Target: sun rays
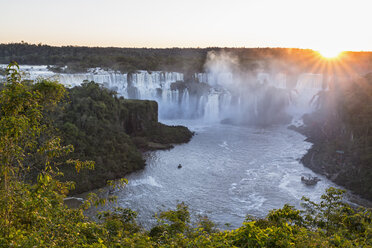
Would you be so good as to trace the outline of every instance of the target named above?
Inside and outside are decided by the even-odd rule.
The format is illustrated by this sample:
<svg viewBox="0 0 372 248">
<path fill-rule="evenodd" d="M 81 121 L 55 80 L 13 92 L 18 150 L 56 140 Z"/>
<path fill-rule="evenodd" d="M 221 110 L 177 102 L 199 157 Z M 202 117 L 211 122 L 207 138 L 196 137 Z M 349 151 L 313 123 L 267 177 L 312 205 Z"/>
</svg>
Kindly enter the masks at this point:
<svg viewBox="0 0 372 248">
<path fill-rule="evenodd" d="M 335 59 L 339 57 L 342 53 L 343 51 L 336 49 L 326 49 L 318 51 L 321 56 L 326 59 Z"/>
</svg>

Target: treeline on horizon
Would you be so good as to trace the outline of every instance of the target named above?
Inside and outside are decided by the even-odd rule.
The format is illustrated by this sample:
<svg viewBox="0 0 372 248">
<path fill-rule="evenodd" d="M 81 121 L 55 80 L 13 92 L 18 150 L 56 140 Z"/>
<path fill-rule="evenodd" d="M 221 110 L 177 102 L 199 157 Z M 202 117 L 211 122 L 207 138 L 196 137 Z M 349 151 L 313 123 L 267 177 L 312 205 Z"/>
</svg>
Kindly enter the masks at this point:
<svg viewBox="0 0 372 248">
<path fill-rule="evenodd" d="M 203 48 L 133 48 L 99 47 L 67 46 L 58 47 L 41 44 L 30 44 L 22 42 L 18 43 L 0 44 L 0 64 L 7 64 L 16 60 L 19 64 L 36 65 L 50 65 L 52 70 L 57 72 L 61 72 L 61 68 L 67 65 L 69 69 L 64 72 L 73 73 L 86 72 L 88 68 L 100 67 L 104 69 L 110 69 L 122 72 L 134 72 L 138 70 L 159 71 L 173 71 L 182 72 L 188 74 L 205 71 L 204 65 L 206 61 L 208 52 L 214 51 L 218 53 L 222 51 L 233 57 L 237 58 L 240 70 L 254 70 L 258 69 L 271 70 L 277 70 L 288 73 L 309 72 L 322 72 L 322 70 L 329 69 L 329 63 L 336 64 L 344 64 L 348 68 L 358 73 L 364 74 L 372 69 L 372 52 L 345 52 L 340 60 L 331 62 L 323 61 L 318 53 L 310 49 L 288 48 L 221 48 L 217 47 Z M 328 65 L 319 67 L 319 61 Z"/>
</svg>

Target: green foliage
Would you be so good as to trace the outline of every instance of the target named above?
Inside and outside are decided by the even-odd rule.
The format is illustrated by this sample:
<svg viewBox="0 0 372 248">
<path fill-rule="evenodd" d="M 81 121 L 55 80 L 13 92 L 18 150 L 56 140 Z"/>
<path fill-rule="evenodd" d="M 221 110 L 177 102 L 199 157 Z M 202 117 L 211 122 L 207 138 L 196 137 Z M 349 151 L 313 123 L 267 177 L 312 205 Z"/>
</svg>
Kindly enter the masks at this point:
<svg viewBox="0 0 372 248">
<path fill-rule="evenodd" d="M 59 92 L 54 100 L 43 97 L 45 93 L 42 88 L 40 91 L 26 84 L 22 83 L 20 74 L 18 72 L 18 65 L 15 63 L 10 63 L 7 69 L 6 81 L 0 93 L 0 172 L 0 187 L 1 203 L 3 207 L 0 214 L 2 217 L 0 221 L 2 228 L 7 228 L 14 220 L 13 206 L 17 204 L 14 194 L 17 194 L 19 189 L 23 185 L 18 182 L 23 178 L 27 169 L 24 165 L 24 161 L 37 154 L 44 157 L 46 167 L 44 171 L 44 177 L 40 176 L 40 180 L 49 180 L 50 174 L 54 172 L 49 168 L 50 162 L 50 151 L 53 150 L 57 153 L 64 149 L 50 140 L 44 140 L 42 143 L 38 138 L 47 127 L 42 121 L 43 117 L 42 112 L 45 106 L 53 105 L 58 101 L 58 97 L 62 97 L 63 91 Z"/>
<path fill-rule="evenodd" d="M 174 236 L 177 234 L 185 234 L 188 229 L 188 225 L 190 222 L 190 214 L 187 206 L 183 203 L 177 205 L 177 210 L 172 210 L 161 212 L 157 218 L 160 225 L 157 226 L 150 231 L 150 236 L 158 238 L 167 238 L 169 235 Z"/>
<path fill-rule="evenodd" d="M 333 188 L 329 188 L 326 193 L 321 197 L 322 201 L 319 203 L 312 202 L 308 198 L 304 198 L 305 211 L 296 210 L 292 206 L 286 205 L 281 209 L 271 211 L 266 219 L 253 220 L 249 218 L 241 228 L 232 231 L 235 246 L 242 247 L 336 247 L 367 246 L 371 245 L 372 240 L 371 225 L 371 211 L 363 209 L 355 210 L 342 201 L 342 195 L 344 191 Z"/>
<path fill-rule="evenodd" d="M 63 200 L 72 184 L 62 183 L 53 178 L 60 173 L 55 168 L 55 159 L 71 151 L 71 146 L 60 146 L 60 138 L 43 135 L 50 129 L 43 117 L 43 111 L 54 106 L 64 96 L 65 88 L 55 82 L 42 81 L 32 85 L 22 81 L 16 63 L 11 63 L 7 69 L 7 80 L 0 93 L 1 97 L 0 108 L 0 154 L 1 158 L 0 177 L 0 247 L 48 247 L 52 246 L 59 247 L 73 245 L 77 241 L 74 235 L 80 222 L 85 219 L 81 210 L 75 211 L 66 210 Z M 25 174 L 30 170 L 29 160 L 35 161 L 36 156 L 43 167 L 38 176 L 35 184 L 24 183 Z"/>
<path fill-rule="evenodd" d="M 135 220 L 137 213 L 127 208 L 123 209 L 124 208 L 116 208 L 114 212 L 107 211 L 98 214 L 98 218 L 104 220 L 103 224 L 105 229 L 109 232 L 110 236 L 124 237 L 133 234 L 140 232 L 141 230 L 140 226 L 138 226 Z"/>
</svg>

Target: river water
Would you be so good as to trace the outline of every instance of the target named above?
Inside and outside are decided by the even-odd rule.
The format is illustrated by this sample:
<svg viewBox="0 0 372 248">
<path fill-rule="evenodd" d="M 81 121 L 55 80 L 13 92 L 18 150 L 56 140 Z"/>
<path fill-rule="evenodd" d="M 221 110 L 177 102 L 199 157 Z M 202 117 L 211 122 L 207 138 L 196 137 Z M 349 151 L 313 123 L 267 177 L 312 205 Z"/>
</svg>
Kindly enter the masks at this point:
<svg viewBox="0 0 372 248">
<path fill-rule="evenodd" d="M 239 227 L 247 214 L 263 218 L 270 210 L 282 207 L 286 202 L 300 208 L 301 197 L 306 196 L 317 201 L 329 186 L 336 186 L 324 177 L 317 175 L 321 180 L 316 186 L 307 186 L 301 183 L 301 175 L 306 173 L 315 175 L 310 169 L 304 167 L 299 161 L 310 147 L 311 143 L 306 142 L 304 136 L 283 126 L 278 126 L 266 128 L 257 128 L 216 124 L 201 124 L 196 121 L 169 121 L 165 124 L 179 124 L 187 126 L 196 133 L 189 143 L 175 146 L 172 150 L 150 152 L 145 155 L 147 164 L 144 170 L 132 174 L 127 177 L 129 184 L 124 188 L 113 192 L 119 197 L 116 206 L 131 208 L 139 213 L 138 222 L 147 227 L 155 223 L 154 213 L 161 211 L 175 208 L 177 204 L 183 202 L 188 205 L 194 217 L 198 215 L 206 215 L 220 227 L 224 228 L 227 222 L 231 228 Z M 180 163 L 182 168 L 178 169 Z M 109 205 L 104 208 L 113 207 Z"/>
</svg>

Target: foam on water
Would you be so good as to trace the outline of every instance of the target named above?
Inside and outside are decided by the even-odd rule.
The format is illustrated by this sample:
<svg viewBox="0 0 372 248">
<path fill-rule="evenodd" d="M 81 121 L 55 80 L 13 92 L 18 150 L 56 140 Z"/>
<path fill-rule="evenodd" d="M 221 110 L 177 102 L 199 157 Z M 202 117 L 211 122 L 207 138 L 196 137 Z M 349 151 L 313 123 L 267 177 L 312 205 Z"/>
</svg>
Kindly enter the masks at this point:
<svg viewBox="0 0 372 248">
<path fill-rule="evenodd" d="M 148 176 L 147 178 L 130 181 L 128 185 L 129 187 L 134 186 L 148 185 L 150 186 L 162 188 L 163 186 L 157 182 L 155 180 L 152 176 Z"/>
</svg>

